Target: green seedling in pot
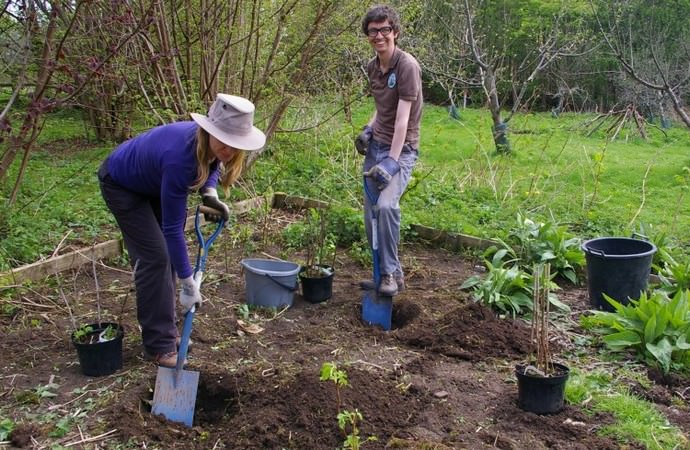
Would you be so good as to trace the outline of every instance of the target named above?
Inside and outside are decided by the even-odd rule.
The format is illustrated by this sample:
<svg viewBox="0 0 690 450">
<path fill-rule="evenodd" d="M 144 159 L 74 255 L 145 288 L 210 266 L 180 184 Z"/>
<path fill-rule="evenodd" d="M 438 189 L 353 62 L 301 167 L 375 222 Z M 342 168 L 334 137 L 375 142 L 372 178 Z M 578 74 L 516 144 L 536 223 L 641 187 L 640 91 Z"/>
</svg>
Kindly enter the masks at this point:
<svg viewBox="0 0 690 450">
<path fill-rule="evenodd" d="M 318 278 L 330 276 L 332 273 L 332 268 L 335 262 L 336 251 L 335 238 L 332 234 L 328 232 L 327 223 L 327 212 L 322 208 L 310 208 L 306 217 L 306 223 L 303 237 L 306 250 L 305 275 L 311 278 Z"/>
<path fill-rule="evenodd" d="M 111 324 L 102 330 L 95 329 L 90 325 L 83 325 L 76 329 L 74 336 L 75 341 L 85 344 L 92 344 L 98 342 L 105 342 L 110 341 L 116 338 L 119 330 Z"/>
<path fill-rule="evenodd" d="M 98 341 L 101 342 L 106 342 L 112 340 L 116 338 L 118 333 L 117 328 L 116 328 L 111 324 L 110 323 L 104 330 L 99 333 L 99 337 Z"/>
<path fill-rule="evenodd" d="M 74 331 L 73 335 L 75 340 L 80 343 L 89 343 L 90 339 L 90 335 L 95 331 L 91 326 L 87 325 L 83 325 Z"/>
</svg>

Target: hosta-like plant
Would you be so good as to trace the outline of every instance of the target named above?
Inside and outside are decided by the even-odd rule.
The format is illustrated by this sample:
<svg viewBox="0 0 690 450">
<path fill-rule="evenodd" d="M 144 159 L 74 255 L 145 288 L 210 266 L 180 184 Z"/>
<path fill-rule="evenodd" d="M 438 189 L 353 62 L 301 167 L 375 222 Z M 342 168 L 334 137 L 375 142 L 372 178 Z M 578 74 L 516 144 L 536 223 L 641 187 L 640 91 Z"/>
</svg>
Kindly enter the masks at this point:
<svg viewBox="0 0 690 450">
<path fill-rule="evenodd" d="M 545 223 L 535 222 L 518 213 L 517 218 L 517 227 L 512 230 L 509 239 L 519 257 L 521 265 L 530 267 L 536 264 L 550 263 L 553 272 L 567 279 L 574 284 L 578 282 L 577 270 L 585 265 L 585 257 L 580 248 L 581 239 L 572 235 L 565 228 L 552 223 Z"/>
<path fill-rule="evenodd" d="M 659 288 L 665 292 L 671 297 L 675 295 L 679 291 L 690 289 L 690 259 L 683 260 L 681 257 L 674 257 L 669 251 L 660 248 L 658 252 L 660 256 L 660 263 L 653 266 L 659 278 L 660 282 Z"/>
<path fill-rule="evenodd" d="M 502 314 L 509 314 L 514 317 L 532 310 L 533 305 L 532 298 L 532 275 L 522 270 L 516 265 L 510 265 L 502 260 L 507 251 L 503 249 L 494 253 L 492 261 L 485 260 L 485 265 L 487 269 L 485 276 L 477 275 L 470 277 L 461 285 L 460 289 L 471 289 L 473 299 L 492 308 Z"/>
<path fill-rule="evenodd" d="M 487 271 L 485 275 L 475 275 L 470 277 L 461 285 L 460 289 L 471 289 L 473 300 L 483 304 L 493 309 L 500 314 L 514 317 L 520 315 L 531 313 L 533 309 L 533 274 L 521 269 L 516 263 L 515 254 L 511 248 L 507 247 L 496 251 L 495 248 L 487 250 L 490 255 L 493 251 L 492 261 L 484 260 Z M 553 292 L 549 292 L 548 299 L 551 305 L 564 312 L 570 311 L 569 306 L 561 302 Z M 560 288 L 550 280 L 549 290 L 554 291 Z"/>
<path fill-rule="evenodd" d="M 639 360 L 649 365 L 656 365 L 665 373 L 675 370 L 690 369 L 690 306 L 688 301 L 690 290 L 678 291 L 671 299 L 662 291 L 657 290 L 649 295 L 643 293 L 639 299 L 624 305 L 605 295 L 606 300 L 615 308 L 614 312 L 597 311 L 593 316 L 585 317 L 581 320 L 583 326 L 603 335 L 603 341 L 612 351 L 621 351 L 634 350 Z"/>
</svg>

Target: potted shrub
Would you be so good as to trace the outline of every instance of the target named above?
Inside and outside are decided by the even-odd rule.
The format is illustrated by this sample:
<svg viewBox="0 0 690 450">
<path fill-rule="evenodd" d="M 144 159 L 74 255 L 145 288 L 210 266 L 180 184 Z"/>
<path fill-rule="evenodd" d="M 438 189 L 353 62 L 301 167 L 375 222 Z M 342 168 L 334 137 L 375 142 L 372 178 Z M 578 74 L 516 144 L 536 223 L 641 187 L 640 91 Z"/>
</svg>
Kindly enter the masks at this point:
<svg viewBox="0 0 690 450">
<path fill-rule="evenodd" d="M 99 320 L 97 323 L 82 325 L 72 333 L 71 340 L 76 349 L 83 374 L 89 376 L 102 376 L 111 374 L 122 368 L 123 363 L 122 354 L 122 346 L 124 334 L 124 330 L 119 324 L 111 322 L 103 322 Z"/>
<path fill-rule="evenodd" d="M 326 213 L 323 208 L 313 208 L 308 211 L 303 241 L 306 251 L 305 263 L 300 270 L 299 277 L 302 289 L 302 295 L 304 299 L 312 303 L 322 302 L 332 297 L 332 286 L 334 274 L 334 264 L 336 252 L 335 240 L 332 235 L 328 233 Z"/>
<path fill-rule="evenodd" d="M 123 348 L 124 328 L 117 322 L 102 321 L 101 316 L 100 293 L 95 267 L 95 261 L 92 262 L 97 304 L 97 321 L 93 323 L 88 323 L 77 326 L 68 301 L 60 287 L 60 293 L 66 305 L 74 328 L 70 337 L 77 352 L 83 375 L 95 377 L 109 375 L 122 368 L 123 362 Z M 121 306 L 121 315 L 132 288 L 124 297 Z M 134 273 L 136 273 L 137 264 L 135 264 Z"/>
<path fill-rule="evenodd" d="M 564 400 L 565 386 L 569 373 L 569 368 L 565 365 L 553 361 L 549 346 L 549 316 L 551 277 L 549 264 L 535 266 L 533 277 L 534 281 L 533 296 L 534 302 L 532 319 L 531 338 L 536 347 L 534 356 L 525 364 L 517 364 L 515 370 L 518 383 L 518 405 L 521 409 L 538 414 L 549 414 L 558 412 L 564 407 Z"/>
</svg>

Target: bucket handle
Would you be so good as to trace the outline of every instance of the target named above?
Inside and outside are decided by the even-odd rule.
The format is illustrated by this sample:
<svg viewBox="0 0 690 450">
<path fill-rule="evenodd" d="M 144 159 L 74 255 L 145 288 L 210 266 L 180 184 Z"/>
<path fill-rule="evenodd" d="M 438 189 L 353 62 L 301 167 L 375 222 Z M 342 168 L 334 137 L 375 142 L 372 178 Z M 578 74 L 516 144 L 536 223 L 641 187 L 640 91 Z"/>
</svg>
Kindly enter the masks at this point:
<svg viewBox="0 0 690 450">
<path fill-rule="evenodd" d="M 283 283 L 276 279 L 271 275 L 269 274 L 265 274 L 268 278 L 281 287 L 291 292 L 295 292 L 298 288 L 297 282 L 296 284 L 295 282 L 295 286 L 289 286 Z"/>
<path fill-rule="evenodd" d="M 587 250 L 588 252 L 597 256 L 604 257 L 605 259 L 606 255 L 605 252 L 602 250 L 591 248 L 587 248 Z"/>
</svg>

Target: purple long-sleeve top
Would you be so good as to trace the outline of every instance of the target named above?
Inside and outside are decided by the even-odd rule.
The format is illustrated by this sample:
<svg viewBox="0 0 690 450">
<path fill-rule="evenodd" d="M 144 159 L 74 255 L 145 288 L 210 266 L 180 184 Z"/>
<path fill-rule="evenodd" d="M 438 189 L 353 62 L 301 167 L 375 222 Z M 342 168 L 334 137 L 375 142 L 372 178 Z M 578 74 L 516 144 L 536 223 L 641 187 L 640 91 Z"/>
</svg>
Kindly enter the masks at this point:
<svg viewBox="0 0 690 450">
<path fill-rule="evenodd" d="M 120 185 L 134 192 L 154 198 L 160 198 L 162 218 L 161 228 L 167 244 L 168 251 L 173 267 L 179 278 L 189 277 L 193 273 L 187 250 L 184 233 L 188 195 L 197 175 L 196 140 L 197 124 L 192 121 L 184 121 L 156 127 L 119 145 L 109 157 L 108 169 L 113 180 Z M 209 177 L 203 187 L 215 187 L 219 177 L 218 163 L 214 162 L 211 166 Z"/>
</svg>

